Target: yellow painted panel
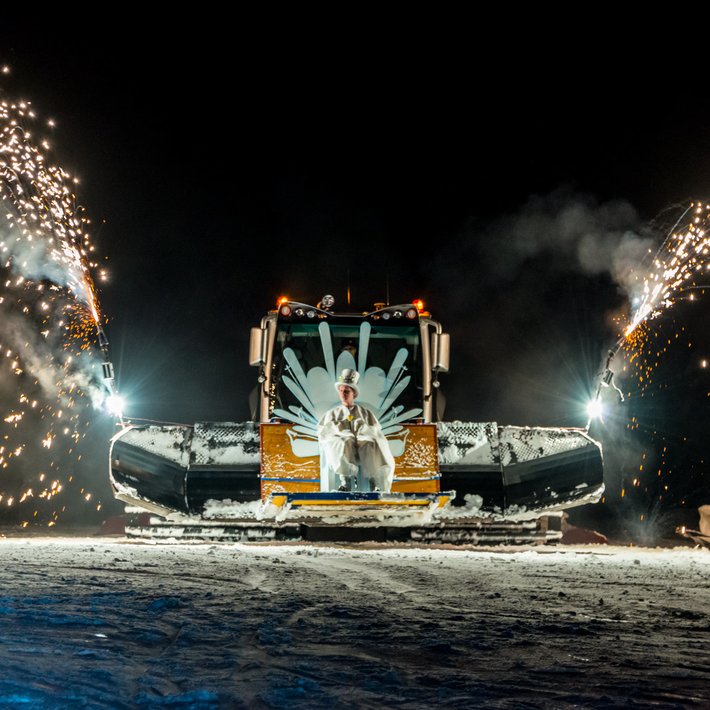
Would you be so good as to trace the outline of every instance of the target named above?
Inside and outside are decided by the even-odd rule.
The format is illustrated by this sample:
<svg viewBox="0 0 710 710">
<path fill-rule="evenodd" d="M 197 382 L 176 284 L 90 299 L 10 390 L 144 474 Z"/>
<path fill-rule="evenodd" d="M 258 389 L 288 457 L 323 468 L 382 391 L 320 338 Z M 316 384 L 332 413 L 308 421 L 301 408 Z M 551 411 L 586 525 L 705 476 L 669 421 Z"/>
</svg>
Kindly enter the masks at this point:
<svg viewBox="0 0 710 710">
<path fill-rule="evenodd" d="M 260 435 L 261 457 L 261 476 L 266 477 L 279 477 L 309 479 L 320 479 L 320 463 L 319 456 L 299 457 L 294 454 L 288 432 L 292 429 L 292 425 L 278 423 L 272 424 L 261 424 Z"/>
<path fill-rule="evenodd" d="M 319 490 L 320 463 L 319 456 L 299 457 L 294 454 L 289 433 L 293 425 L 285 423 L 262 424 L 260 429 L 261 471 L 262 479 L 279 478 L 297 479 L 288 481 L 278 481 L 262 480 L 262 499 L 274 492 L 310 492 Z M 431 478 L 438 475 L 437 429 L 435 424 L 405 424 L 398 438 L 404 439 L 405 447 L 403 454 L 395 458 L 395 468 L 392 492 L 439 492 L 439 480 Z"/>
<path fill-rule="evenodd" d="M 412 424 L 404 425 L 405 447 L 403 454 L 395 459 L 395 468 L 393 490 L 432 490 L 428 487 L 422 488 L 411 488 L 412 481 L 397 483 L 397 479 L 401 478 L 414 479 L 418 478 L 427 479 L 438 474 L 437 428 L 435 424 Z M 420 485 L 427 486 L 432 484 L 423 480 Z M 433 490 L 438 491 L 438 480 L 434 482 L 435 487 Z M 406 485 L 406 488 L 400 488 L 399 485 Z"/>
<path fill-rule="evenodd" d="M 426 480 L 402 481 L 395 479 L 392 485 L 392 492 L 401 492 L 408 493 L 412 492 L 431 493 L 439 492 L 439 479 Z"/>
</svg>

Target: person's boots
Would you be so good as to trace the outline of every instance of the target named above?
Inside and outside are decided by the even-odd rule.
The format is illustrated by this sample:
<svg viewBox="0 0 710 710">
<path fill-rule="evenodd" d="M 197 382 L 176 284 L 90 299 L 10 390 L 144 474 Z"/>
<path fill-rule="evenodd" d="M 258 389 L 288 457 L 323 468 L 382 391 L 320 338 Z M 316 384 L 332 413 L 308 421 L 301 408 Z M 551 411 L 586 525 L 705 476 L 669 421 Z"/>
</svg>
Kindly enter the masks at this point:
<svg viewBox="0 0 710 710">
<path fill-rule="evenodd" d="M 373 492 L 379 492 L 380 488 L 376 485 L 376 480 L 374 477 L 370 477 L 369 480 L 370 491 Z"/>
<path fill-rule="evenodd" d="M 351 480 L 350 478 L 342 475 L 340 477 L 340 485 L 337 490 L 340 492 L 348 492 L 352 489 Z"/>
</svg>

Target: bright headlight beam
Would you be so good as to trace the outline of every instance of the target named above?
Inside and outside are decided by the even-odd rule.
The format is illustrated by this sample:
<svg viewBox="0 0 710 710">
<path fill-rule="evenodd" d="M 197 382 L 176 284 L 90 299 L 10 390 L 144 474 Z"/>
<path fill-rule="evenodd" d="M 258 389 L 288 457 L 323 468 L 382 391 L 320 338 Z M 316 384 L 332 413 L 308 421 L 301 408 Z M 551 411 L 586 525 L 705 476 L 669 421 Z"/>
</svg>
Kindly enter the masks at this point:
<svg viewBox="0 0 710 710">
<path fill-rule="evenodd" d="M 122 417 L 125 406 L 125 399 L 121 396 L 117 394 L 110 394 L 105 401 L 105 405 L 108 412 L 118 417 Z"/>
<path fill-rule="evenodd" d="M 603 413 L 603 409 L 602 404 L 599 398 L 594 399 L 589 401 L 586 408 L 588 416 L 592 419 L 596 419 L 601 417 Z"/>
</svg>

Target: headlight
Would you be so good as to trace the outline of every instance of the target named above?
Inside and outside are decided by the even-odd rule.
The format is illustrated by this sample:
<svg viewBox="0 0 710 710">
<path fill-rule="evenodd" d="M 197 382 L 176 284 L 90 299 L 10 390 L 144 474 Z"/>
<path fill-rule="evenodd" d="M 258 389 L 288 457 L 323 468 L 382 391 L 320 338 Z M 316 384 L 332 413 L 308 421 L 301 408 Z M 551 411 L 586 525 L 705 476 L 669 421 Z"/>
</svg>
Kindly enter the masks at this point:
<svg viewBox="0 0 710 710">
<path fill-rule="evenodd" d="M 105 406 L 108 412 L 118 417 L 122 417 L 125 406 L 125 402 L 124 398 L 117 394 L 110 394 L 105 401 Z"/>
<path fill-rule="evenodd" d="M 590 419 L 595 419 L 600 418 L 603 414 L 603 407 L 601 402 L 598 397 L 589 402 L 587 405 L 587 413 Z"/>
</svg>

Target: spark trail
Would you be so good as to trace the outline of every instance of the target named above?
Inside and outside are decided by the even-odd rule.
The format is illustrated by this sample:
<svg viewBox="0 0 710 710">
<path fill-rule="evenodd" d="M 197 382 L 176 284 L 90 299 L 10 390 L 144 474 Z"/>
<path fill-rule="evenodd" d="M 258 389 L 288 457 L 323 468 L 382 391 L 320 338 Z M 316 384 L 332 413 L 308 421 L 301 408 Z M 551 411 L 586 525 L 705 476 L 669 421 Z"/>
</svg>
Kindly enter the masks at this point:
<svg viewBox="0 0 710 710">
<path fill-rule="evenodd" d="M 93 273 L 98 268 L 89 234 L 89 219 L 78 205 L 75 190 L 78 182 L 52 159 L 49 142 L 40 134 L 45 129 L 29 102 L 7 100 L 0 96 L 0 273 L 0 405 L 3 409 L 0 445 L 0 516 L 3 507 L 24 503 L 29 512 L 21 514 L 24 524 L 47 517 L 51 526 L 67 506 L 60 501 L 39 505 L 38 501 L 51 501 L 73 484 L 82 500 L 92 501 L 92 494 L 76 483 L 74 472 L 82 456 L 80 442 L 108 397 L 117 395 L 112 377 L 105 381 L 95 343 L 98 334 L 102 353 L 107 361 L 107 346 Z"/>
<path fill-rule="evenodd" d="M 629 356 L 632 366 L 635 362 L 640 380 L 648 379 L 649 371 L 644 359 L 639 356 L 647 345 L 649 338 L 649 322 L 681 300 L 695 300 L 695 291 L 706 289 L 710 268 L 710 204 L 698 200 L 682 206 L 681 213 L 655 253 L 645 276 L 638 278 L 638 295 L 633 297 L 633 312 L 616 343 L 608 352 L 595 396 L 589 406 L 590 415 L 589 428 L 592 418 L 601 412 L 600 398 L 602 386 L 612 386 L 623 401 L 623 395 L 620 389 L 613 384 L 613 374 L 610 368 L 612 359 L 622 347 Z"/>
<path fill-rule="evenodd" d="M 653 328 L 651 322 L 681 301 L 695 301 L 697 292 L 702 295 L 707 285 L 710 268 L 710 204 L 698 200 L 681 207 L 681 212 L 654 255 L 645 276 L 640 280 L 640 291 L 633 304 L 635 308 L 614 349 L 610 351 L 607 363 L 607 371 L 611 359 L 618 350 L 623 347 L 630 365 L 644 389 L 650 380 L 654 366 L 644 354 L 651 346 Z"/>
<path fill-rule="evenodd" d="M 708 255 L 710 251 L 710 205 L 700 202 L 691 202 L 684 210 L 674 226 L 654 256 L 651 270 L 643 281 L 642 294 L 633 316 L 624 333 L 624 337 L 628 339 L 640 324 L 659 315 L 663 310 L 669 308 L 681 297 L 693 289 L 704 288 L 699 281 L 707 277 L 710 266 Z M 688 297 L 693 301 L 693 294 Z"/>
<path fill-rule="evenodd" d="M 703 487 L 705 433 L 702 429 L 702 413 L 705 409 L 705 389 L 696 391 L 702 379 L 689 370 L 689 364 L 700 357 L 689 353 L 696 347 L 695 340 L 706 341 L 697 330 L 701 313 L 688 310 L 687 306 L 703 296 L 710 280 L 710 203 L 695 201 L 678 206 L 660 233 L 665 235 L 656 251 L 649 252 L 649 262 L 636 280 L 636 294 L 630 294 L 632 310 L 626 321 L 619 321 L 620 334 L 614 347 L 609 350 L 594 398 L 590 404 L 588 430 L 595 415 L 602 416 L 602 388 L 607 386 L 615 389 L 619 400 L 628 399 L 627 405 L 611 417 L 602 431 L 608 438 L 607 450 L 619 460 L 618 468 L 610 471 L 611 479 L 618 483 L 618 492 L 608 485 L 609 496 L 617 494 L 626 526 L 642 541 L 652 540 L 671 518 L 667 511 L 683 508 Z M 623 391 L 614 384 L 611 362 L 620 349 L 623 353 Z M 635 456 L 626 457 L 623 451 L 634 451 L 640 458 L 634 463 Z M 707 359 L 699 359 L 700 368 L 706 368 Z M 686 308 L 675 311 L 682 302 Z M 625 436 L 619 425 L 628 430 Z"/>
</svg>

